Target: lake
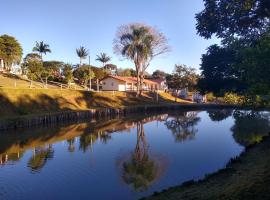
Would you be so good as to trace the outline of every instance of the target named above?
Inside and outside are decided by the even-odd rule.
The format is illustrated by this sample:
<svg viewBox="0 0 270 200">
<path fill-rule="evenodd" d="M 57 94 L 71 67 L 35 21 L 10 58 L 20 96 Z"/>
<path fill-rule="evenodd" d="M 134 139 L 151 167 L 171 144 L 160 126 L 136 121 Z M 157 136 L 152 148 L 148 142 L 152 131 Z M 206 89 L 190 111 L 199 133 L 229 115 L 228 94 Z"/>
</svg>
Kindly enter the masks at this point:
<svg viewBox="0 0 270 200">
<path fill-rule="evenodd" d="M 239 155 L 247 145 L 260 141 L 270 130 L 270 113 L 265 111 L 250 111 L 222 109 L 215 110 L 171 112 L 159 114 L 136 115 L 123 118 L 109 119 L 46 127 L 0 133 L 0 199 L 14 200 L 51 199 L 136 199 L 150 195 L 156 191 L 161 191 L 169 187 L 178 185 L 186 181 L 201 179 L 205 176 L 225 167 L 229 160 Z"/>
</svg>

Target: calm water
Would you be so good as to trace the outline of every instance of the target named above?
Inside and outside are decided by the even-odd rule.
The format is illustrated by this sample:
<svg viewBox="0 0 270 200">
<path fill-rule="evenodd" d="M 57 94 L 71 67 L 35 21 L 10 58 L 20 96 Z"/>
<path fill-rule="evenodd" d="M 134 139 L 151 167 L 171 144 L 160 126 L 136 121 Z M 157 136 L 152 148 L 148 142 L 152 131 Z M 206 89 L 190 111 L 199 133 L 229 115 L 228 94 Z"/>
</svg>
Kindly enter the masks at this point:
<svg viewBox="0 0 270 200">
<path fill-rule="evenodd" d="M 61 127 L 53 127 L 16 132 L 0 133 L 0 199 L 25 199 L 29 200 L 36 199 L 136 199 L 192 179 L 199 179 L 224 167 L 230 159 L 240 154 L 248 144 L 260 141 L 261 137 L 270 131 L 270 114 L 266 112 L 236 111 L 227 110 L 211 110 L 207 111 L 194 111 L 138 116 L 131 118 L 107 120 L 99 122 L 80 123 Z"/>
</svg>

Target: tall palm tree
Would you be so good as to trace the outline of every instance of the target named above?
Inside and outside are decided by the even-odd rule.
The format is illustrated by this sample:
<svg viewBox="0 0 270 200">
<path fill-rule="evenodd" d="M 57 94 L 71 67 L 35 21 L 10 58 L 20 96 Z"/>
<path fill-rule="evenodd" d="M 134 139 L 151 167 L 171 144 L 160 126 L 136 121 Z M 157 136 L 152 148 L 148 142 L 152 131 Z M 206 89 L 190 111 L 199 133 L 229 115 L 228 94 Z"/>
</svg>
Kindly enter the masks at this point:
<svg viewBox="0 0 270 200">
<path fill-rule="evenodd" d="M 120 38 L 121 49 L 120 52 L 123 56 L 128 58 L 134 62 L 137 74 L 137 91 L 138 93 L 141 89 L 142 84 L 143 80 L 141 80 L 141 77 L 143 77 L 143 69 L 145 61 L 149 59 L 153 55 L 153 51 L 152 44 L 154 39 L 147 28 L 143 26 L 139 26 L 135 25 L 130 27 L 130 31 L 122 34 Z"/>
<path fill-rule="evenodd" d="M 77 56 L 80 58 L 80 65 L 82 65 L 82 60 L 86 58 L 88 55 L 89 54 L 87 49 L 84 47 L 82 46 L 76 49 Z"/>
<path fill-rule="evenodd" d="M 96 60 L 102 62 L 103 64 L 103 69 L 105 66 L 105 64 L 111 60 L 111 56 L 110 58 L 106 53 L 100 53 L 100 55 L 97 55 L 97 56 Z"/>
<path fill-rule="evenodd" d="M 36 40 L 36 45 L 33 49 L 34 52 L 38 52 L 42 59 L 42 54 L 51 53 L 51 51 L 49 45 L 43 42 L 44 41 L 37 42 Z"/>
</svg>

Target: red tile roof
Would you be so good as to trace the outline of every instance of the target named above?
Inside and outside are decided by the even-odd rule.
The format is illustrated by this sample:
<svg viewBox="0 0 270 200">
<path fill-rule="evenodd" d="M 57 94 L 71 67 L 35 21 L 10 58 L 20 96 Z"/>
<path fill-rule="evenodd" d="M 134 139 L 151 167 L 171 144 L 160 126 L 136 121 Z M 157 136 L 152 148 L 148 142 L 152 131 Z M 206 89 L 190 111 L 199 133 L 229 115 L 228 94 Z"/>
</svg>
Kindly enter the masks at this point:
<svg viewBox="0 0 270 200">
<path fill-rule="evenodd" d="M 108 76 L 102 79 L 103 80 L 107 78 L 113 78 L 117 80 L 123 81 L 129 83 L 137 83 L 137 78 L 135 77 L 128 77 L 118 76 L 108 75 Z M 154 81 L 148 79 L 144 79 L 144 83 L 146 84 L 150 84 L 157 85 L 158 83 Z"/>
</svg>

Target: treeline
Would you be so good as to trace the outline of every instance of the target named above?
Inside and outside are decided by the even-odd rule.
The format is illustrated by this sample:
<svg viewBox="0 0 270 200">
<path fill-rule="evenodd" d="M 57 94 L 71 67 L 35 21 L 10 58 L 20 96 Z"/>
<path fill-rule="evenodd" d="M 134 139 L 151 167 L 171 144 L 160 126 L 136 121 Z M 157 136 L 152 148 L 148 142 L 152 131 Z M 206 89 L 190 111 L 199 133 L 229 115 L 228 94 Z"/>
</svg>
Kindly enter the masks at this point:
<svg viewBox="0 0 270 200">
<path fill-rule="evenodd" d="M 229 93 L 243 97 L 238 99 L 247 103 L 269 104 L 270 97 L 270 17 L 270 1 L 260 0 L 248 0 L 242 1 L 234 0 L 230 1 L 222 0 L 204 0 L 205 6 L 204 10 L 196 15 L 197 23 L 197 28 L 198 34 L 207 39 L 216 36 L 222 40 L 220 45 L 215 44 L 208 47 L 207 51 L 202 57 L 201 69 L 202 73 L 198 85 L 199 89 L 205 93 L 212 92 L 217 96 L 223 96 Z"/>
</svg>

